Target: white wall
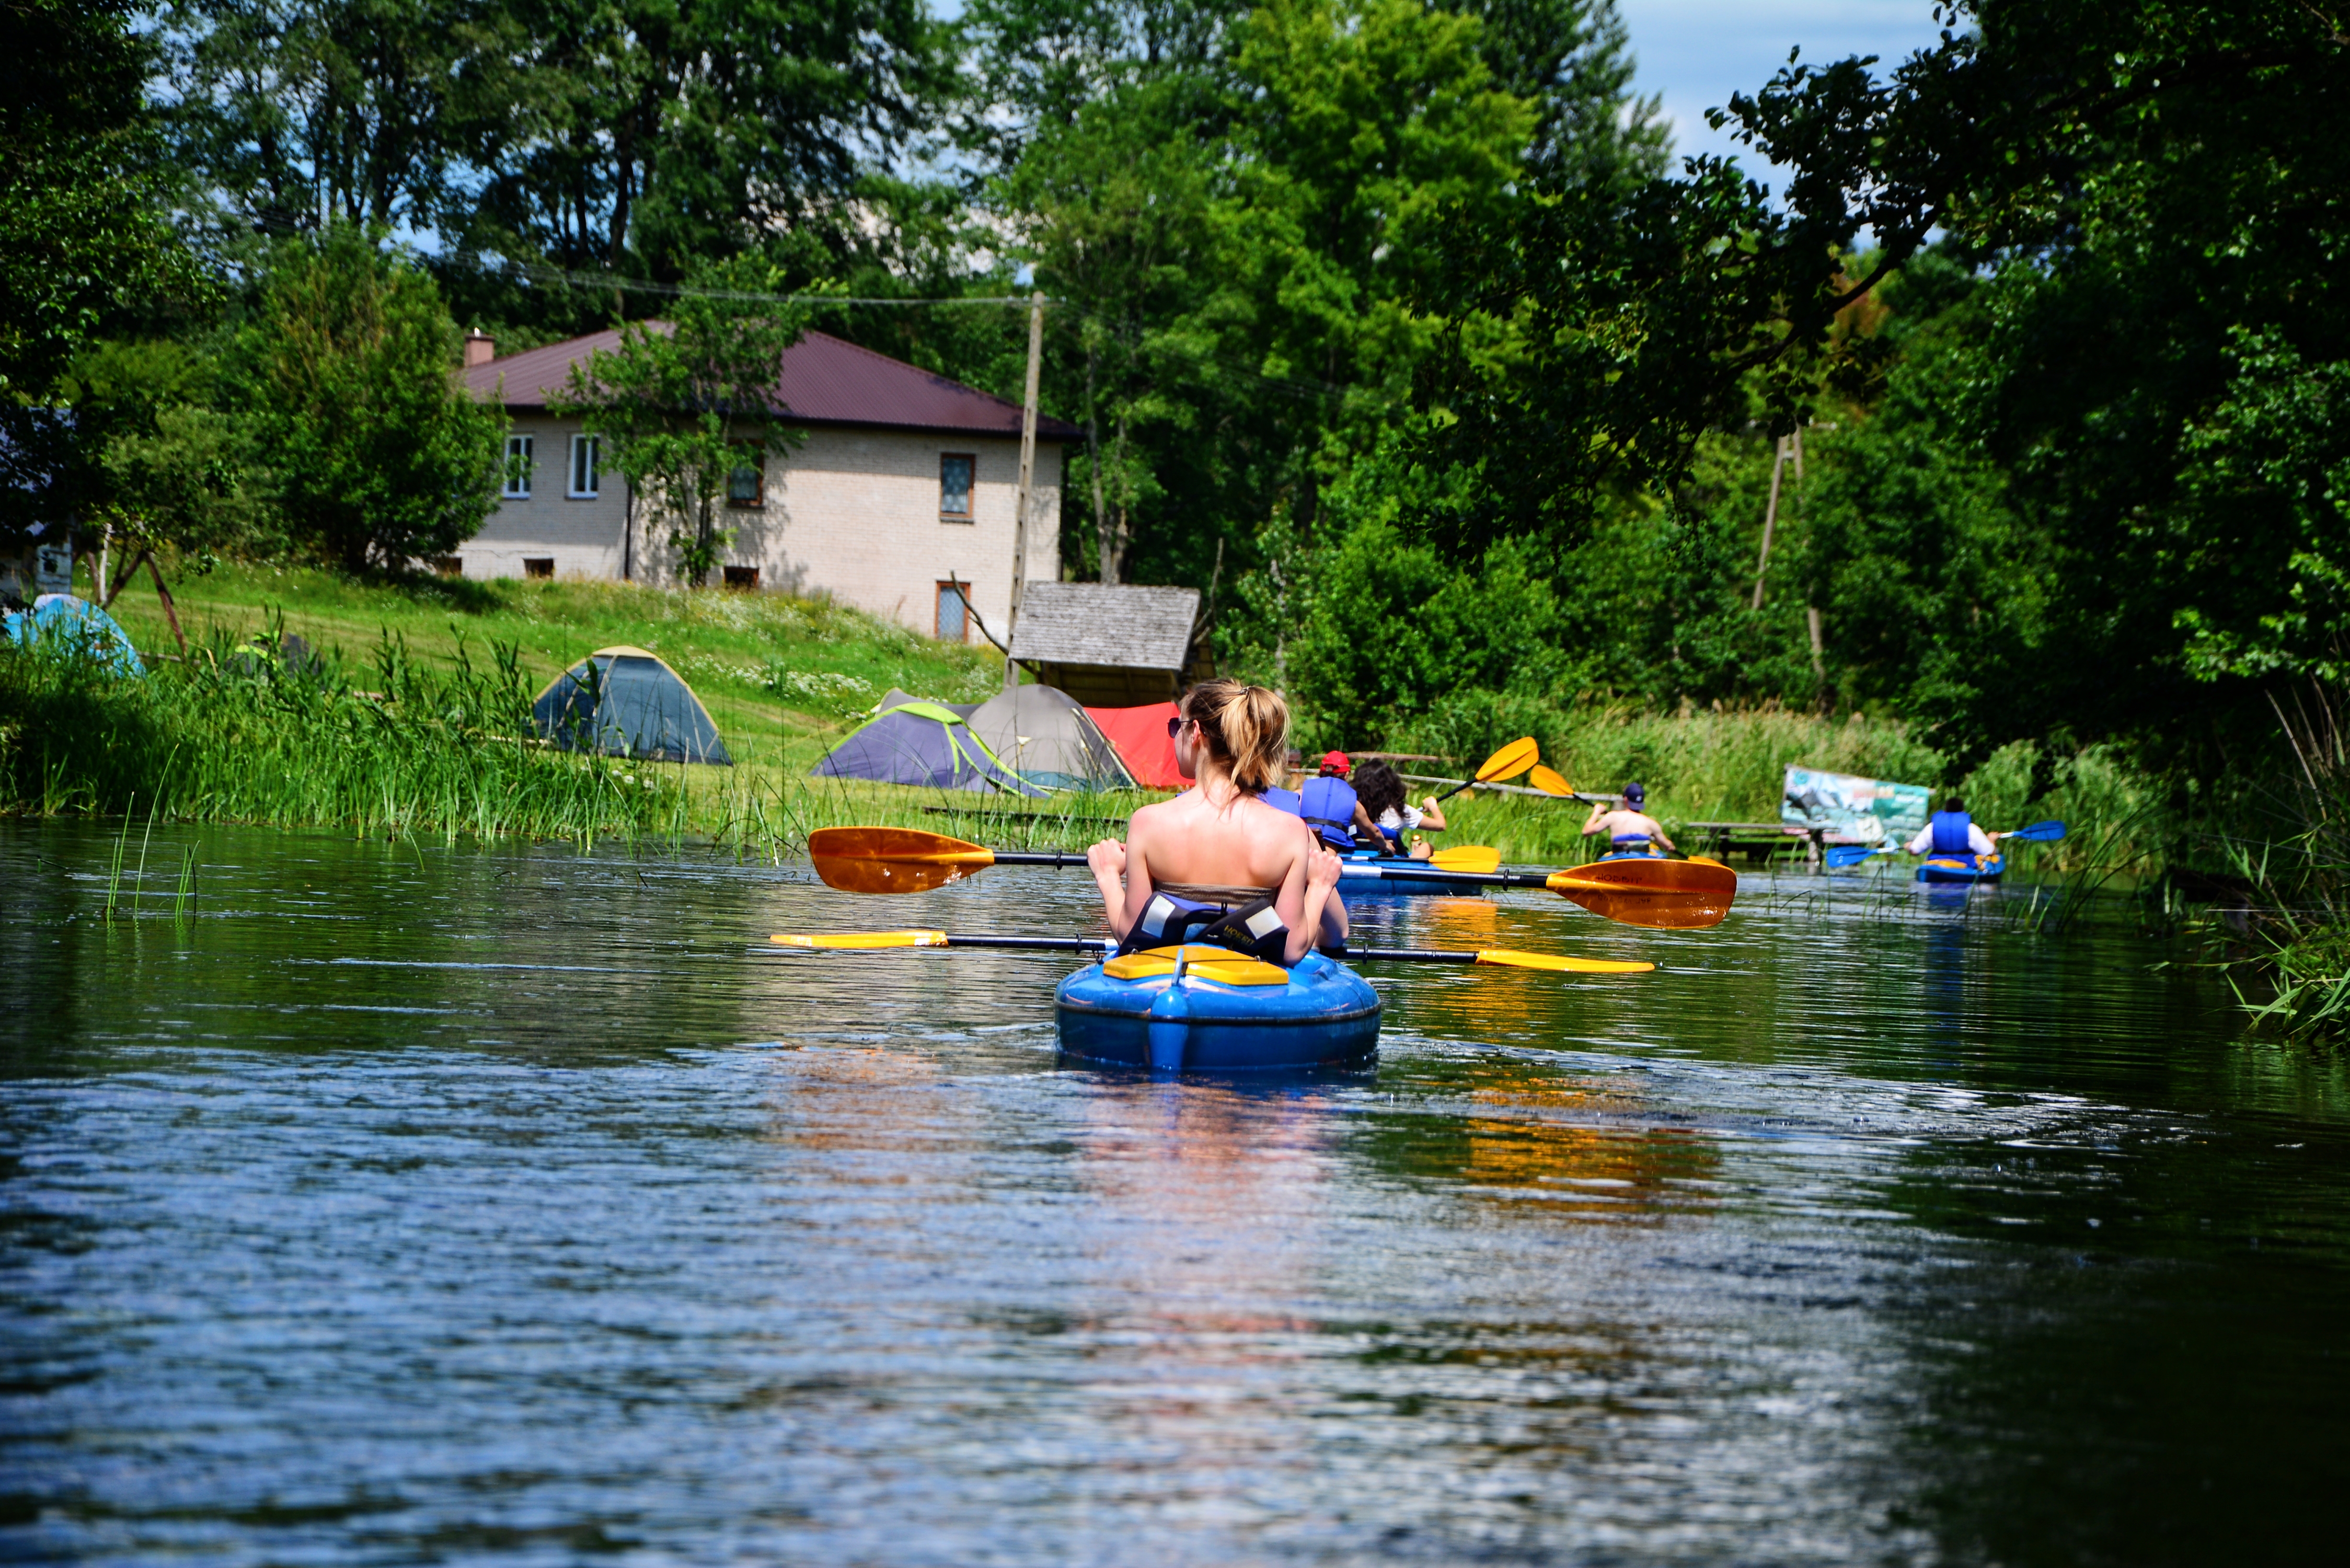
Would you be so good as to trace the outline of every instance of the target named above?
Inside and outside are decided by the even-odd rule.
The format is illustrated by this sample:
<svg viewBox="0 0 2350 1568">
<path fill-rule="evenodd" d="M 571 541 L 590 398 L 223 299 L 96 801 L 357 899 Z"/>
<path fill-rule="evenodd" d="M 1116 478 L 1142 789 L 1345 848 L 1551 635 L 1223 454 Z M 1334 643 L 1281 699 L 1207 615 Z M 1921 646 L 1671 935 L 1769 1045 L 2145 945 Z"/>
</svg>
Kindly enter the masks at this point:
<svg viewBox="0 0 2350 1568">
<path fill-rule="evenodd" d="M 736 540 L 726 562 L 760 566 L 762 586 L 806 594 L 821 592 L 926 634 L 934 628 L 936 585 L 951 575 L 971 586 L 972 604 L 999 638 L 1008 618 L 1018 462 L 1017 440 L 861 430 L 818 429 L 784 459 L 770 458 L 764 506 L 727 509 Z M 477 535 L 457 552 L 468 577 L 521 576 L 526 558 L 552 559 L 556 576 L 620 577 L 625 487 L 608 472 L 598 499 L 567 499 L 568 441 L 577 421 L 525 415 L 511 429 L 534 436 L 533 495 L 502 502 Z M 1029 580 L 1057 580 L 1060 448 L 1039 443 L 1026 568 Z M 632 576 L 642 583 L 668 585 L 679 581 L 665 524 L 639 516 Z M 941 457 L 958 452 L 977 458 L 972 521 L 944 520 L 940 514 Z"/>
</svg>

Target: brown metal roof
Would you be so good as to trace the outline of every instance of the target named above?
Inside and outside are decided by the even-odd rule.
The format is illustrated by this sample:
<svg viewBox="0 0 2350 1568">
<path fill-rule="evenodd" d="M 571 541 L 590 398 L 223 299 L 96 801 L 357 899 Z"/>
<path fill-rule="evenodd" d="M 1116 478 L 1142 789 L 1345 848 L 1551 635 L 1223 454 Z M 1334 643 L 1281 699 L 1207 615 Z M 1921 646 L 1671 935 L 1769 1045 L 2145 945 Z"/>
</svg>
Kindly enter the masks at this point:
<svg viewBox="0 0 2350 1568">
<path fill-rule="evenodd" d="M 875 427 L 1019 438 L 1022 415 L 1020 405 L 824 333 L 810 330 L 783 354 L 776 390 L 793 422 L 814 426 Z M 501 397 L 510 410 L 536 410 L 546 408 L 548 394 L 567 386 L 571 367 L 597 349 L 617 349 L 620 333 L 612 329 L 496 358 L 461 372 L 469 389 L 481 399 Z M 1065 444 L 1083 439 L 1079 428 L 1039 412 L 1038 440 Z M 666 331 L 666 323 L 646 324 Z"/>
</svg>

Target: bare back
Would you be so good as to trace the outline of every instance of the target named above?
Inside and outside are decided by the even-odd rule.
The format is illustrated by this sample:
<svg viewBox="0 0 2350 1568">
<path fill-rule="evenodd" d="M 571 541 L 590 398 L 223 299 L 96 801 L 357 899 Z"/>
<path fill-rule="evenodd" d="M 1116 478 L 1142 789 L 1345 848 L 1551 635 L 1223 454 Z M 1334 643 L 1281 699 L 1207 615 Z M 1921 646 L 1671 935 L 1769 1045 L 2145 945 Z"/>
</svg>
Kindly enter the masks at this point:
<svg viewBox="0 0 2350 1568">
<path fill-rule="evenodd" d="M 1127 901 L 1129 911 L 1139 913 L 1157 885 L 1169 883 L 1274 888 L 1276 909 L 1293 928 L 1300 922 L 1311 843 L 1301 819 L 1236 791 L 1221 809 L 1209 802 L 1206 790 L 1196 786 L 1172 800 L 1138 809 L 1131 819 L 1127 844 Z"/>
</svg>

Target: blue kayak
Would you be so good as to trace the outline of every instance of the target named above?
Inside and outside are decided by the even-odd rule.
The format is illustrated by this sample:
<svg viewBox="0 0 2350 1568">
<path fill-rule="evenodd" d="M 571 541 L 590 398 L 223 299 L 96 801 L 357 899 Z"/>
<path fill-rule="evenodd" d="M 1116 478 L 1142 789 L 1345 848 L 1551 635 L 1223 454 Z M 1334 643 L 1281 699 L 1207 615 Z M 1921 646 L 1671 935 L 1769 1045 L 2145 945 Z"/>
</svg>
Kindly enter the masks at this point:
<svg viewBox="0 0 2350 1568">
<path fill-rule="evenodd" d="M 1916 877 L 1920 883 L 1958 884 L 1999 881 L 2003 867 L 2002 857 L 1993 855 L 1986 857 L 1934 857 L 1924 861 L 1917 869 Z"/>
<path fill-rule="evenodd" d="M 1076 1061 L 1165 1072 L 1236 1073 L 1367 1066 L 1376 1054 L 1381 1002 L 1376 991 L 1355 971 L 1320 953 L 1310 953 L 1287 971 L 1222 948 L 1194 944 L 1126 954 L 1081 969 L 1060 982 L 1055 998 L 1062 1054 Z M 1183 955 L 1184 973 L 1176 981 L 1178 951 Z"/>
<path fill-rule="evenodd" d="M 1413 872 L 1431 869 L 1429 862 L 1404 857 L 1358 853 L 1340 857 L 1340 893 L 1348 899 L 1368 895 L 1415 897 L 1475 897 L 1480 889 L 1455 880 L 1414 876 Z"/>
</svg>

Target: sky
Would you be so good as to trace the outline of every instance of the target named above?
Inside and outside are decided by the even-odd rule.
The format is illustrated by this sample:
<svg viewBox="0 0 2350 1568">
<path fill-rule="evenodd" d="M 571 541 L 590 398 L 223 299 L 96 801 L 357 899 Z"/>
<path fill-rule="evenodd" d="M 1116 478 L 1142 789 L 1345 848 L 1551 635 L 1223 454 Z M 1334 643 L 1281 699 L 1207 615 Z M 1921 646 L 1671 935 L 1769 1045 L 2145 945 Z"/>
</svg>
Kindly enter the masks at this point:
<svg viewBox="0 0 2350 1568">
<path fill-rule="evenodd" d="M 1673 125 L 1676 155 L 1738 152 L 1751 173 L 1772 184 L 1752 152 L 1705 124 L 1705 109 L 1725 105 L 1733 92 L 1754 92 L 1785 62 L 1789 48 L 1800 44 L 1804 60 L 1822 65 L 1854 54 L 1880 56 L 1879 74 L 1910 53 L 1936 43 L 1939 32 L 1929 0 L 1618 0 L 1637 63 L 1637 91 L 1661 97 L 1665 114 Z"/>
</svg>

